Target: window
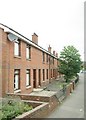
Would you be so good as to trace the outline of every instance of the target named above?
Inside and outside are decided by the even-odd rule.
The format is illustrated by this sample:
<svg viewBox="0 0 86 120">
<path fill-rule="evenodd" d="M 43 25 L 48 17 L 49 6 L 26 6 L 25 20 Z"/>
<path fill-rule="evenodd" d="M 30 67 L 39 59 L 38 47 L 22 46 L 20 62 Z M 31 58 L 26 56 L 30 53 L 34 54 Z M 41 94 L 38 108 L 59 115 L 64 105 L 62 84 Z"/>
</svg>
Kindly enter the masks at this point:
<svg viewBox="0 0 86 120">
<path fill-rule="evenodd" d="M 31 59 L 31 46 L 29 45 L 27 45 L 26 50 L 26 59 Z"/>
<path fill-rule="evenodd" d="M 52 64 L 53 63 L 53 59 L 50 55 L 49 59 L 49 63 Z"/>
<path fill-rule="evenodd" d="M 43 68 L 43 82 L 45 79 L 45 70 Z"/>
<path fill-rule="evenodd" d="M 26 72 L 26 86 L 29 86 L 30 84 L 30 69 L 27 69 Z"/>
<path fill-rule="evenodd" d="M 46 75 L 47 80 L 48 78 L 48 70 L 47 68 Z"/>
<path fill-rule="evenodd" d="M 20 71 L 21 70 L 17 69 L 15 70 L 14 71 L 14 90 L 16 90 L 20 89 Z"/>
<path fill-rule="evenodd" d="M 43 62 L 45 62 L 45 53 L 43 51 Z"/>
<path fill-rule="evenodd" d="M 20 56 L 20 40 L 16 40 L 14 44 L 14 55 L 16 56 Z"/>
<path fill-rule="evenodd" d="M 48 54 L 46 54 L 46 61 L 48 64 Z"/>
</svg>

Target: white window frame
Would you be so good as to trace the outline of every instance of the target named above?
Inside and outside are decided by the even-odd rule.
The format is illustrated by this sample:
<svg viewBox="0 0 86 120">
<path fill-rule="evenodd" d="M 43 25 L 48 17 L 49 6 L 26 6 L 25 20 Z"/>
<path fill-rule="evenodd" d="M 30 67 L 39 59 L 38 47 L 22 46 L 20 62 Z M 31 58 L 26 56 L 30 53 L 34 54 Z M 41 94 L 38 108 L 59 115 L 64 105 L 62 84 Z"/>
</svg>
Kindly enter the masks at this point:
<svg viewBox="0 0 86 120">
<path fill-rule="evenodd" d="M 26 87 L 29 86 L 30 86 L 30 69 L 27 69 L 26 72 Z"/>
<path fill-rule="evenodd" d="M 18 40 L 17 39 L 14 43 L 14 55 L 16 56 L 20 56 L 20 41 Z"/>
<path fill-rule="evenodd" d="M 26 48 L 26 59 L 31 59 L 31 46 L 27 45 Z"/>
<path fill-rule="evenodd" d="M 16 90 L 20 89 L 20 70 L 16 69 L 14 71 L 14 90 Z"/>
</svg>

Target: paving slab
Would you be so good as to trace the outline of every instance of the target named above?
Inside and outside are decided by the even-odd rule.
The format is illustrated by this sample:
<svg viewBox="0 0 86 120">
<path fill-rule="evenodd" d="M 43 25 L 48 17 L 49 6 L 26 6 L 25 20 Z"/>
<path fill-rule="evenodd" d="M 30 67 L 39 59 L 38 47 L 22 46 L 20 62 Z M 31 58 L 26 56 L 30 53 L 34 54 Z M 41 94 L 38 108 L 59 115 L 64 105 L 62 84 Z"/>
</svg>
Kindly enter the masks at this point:
<svg viewBox="0 0 86 120">
<path fill-rule="evenodd" d="M 41 96 L 50 97 L 56 94 L 58 92 L 48 91 L 42 90 L 44 91 L 40 91 L 36 92 L 38 91 L 35 92 L 35 91 L 29 94 L 29 95 L 36 96 Z"/>
<path fill-rule="evenodd" d="M 81 73 L 80 75 L 80 79 L 78 84 L 75 89 L 71 95 L 66 98 L 68 99 L 65 99 L 61 105 L 55 109 L 56 110 L 52 112 L 47 118 L 84 118 L 84 74 Z"/>
</svg>

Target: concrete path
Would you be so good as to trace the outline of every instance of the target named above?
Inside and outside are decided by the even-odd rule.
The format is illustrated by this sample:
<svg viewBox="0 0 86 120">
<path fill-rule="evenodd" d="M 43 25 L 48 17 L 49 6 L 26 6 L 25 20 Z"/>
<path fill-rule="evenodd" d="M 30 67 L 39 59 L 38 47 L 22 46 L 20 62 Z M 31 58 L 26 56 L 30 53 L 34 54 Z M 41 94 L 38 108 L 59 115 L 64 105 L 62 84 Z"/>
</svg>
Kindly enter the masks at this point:
<svg viewBox="0 0 86 120">
<path fill-rule="evenodd" d="M 68 98 L 64 100 L 62 104 L 53 111 L 47 118 L 84 118 L 84 75 L 82 72 L 80 75 L 80 80 L 78 84 L 73 92 L 69 97 L 68 95 Z"/>
</svg>

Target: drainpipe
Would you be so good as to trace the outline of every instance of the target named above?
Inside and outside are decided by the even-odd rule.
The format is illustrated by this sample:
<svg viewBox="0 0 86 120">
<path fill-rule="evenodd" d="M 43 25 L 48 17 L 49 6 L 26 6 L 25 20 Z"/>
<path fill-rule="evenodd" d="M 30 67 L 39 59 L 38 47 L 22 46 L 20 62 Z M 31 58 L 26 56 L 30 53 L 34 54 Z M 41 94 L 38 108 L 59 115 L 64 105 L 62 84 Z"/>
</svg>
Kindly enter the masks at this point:
<svg viewBox="0 0 86 120">
<path fill-rule="evenodd" d="M 49 84 L 51 79 L 50 76 L 51 76 L 50 73 L 50 55 L 49 58 Z"/>
</svg>

